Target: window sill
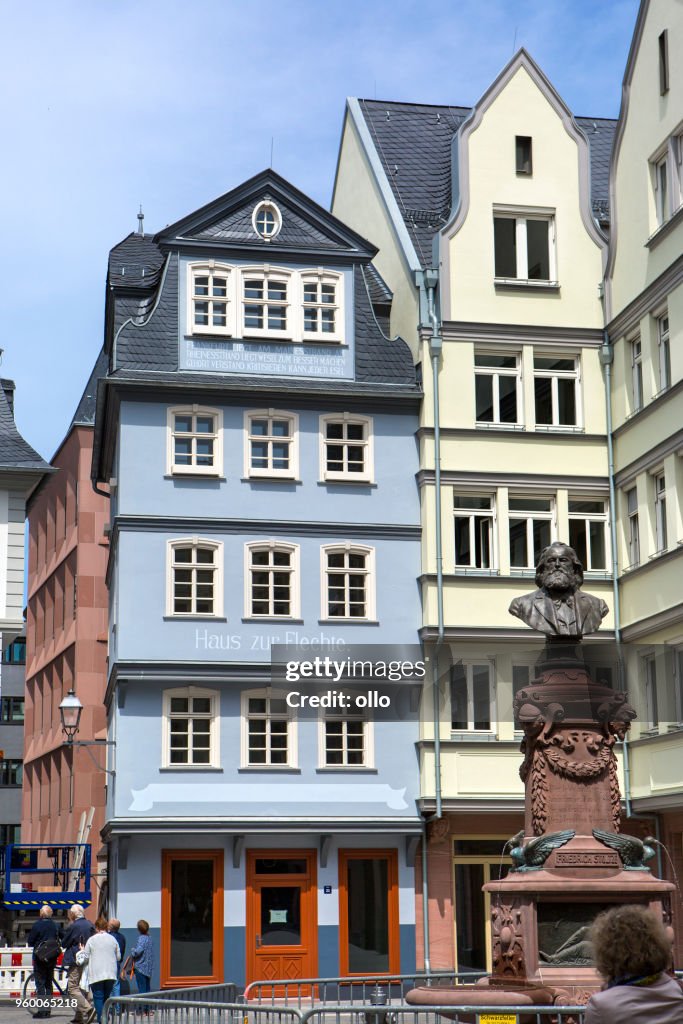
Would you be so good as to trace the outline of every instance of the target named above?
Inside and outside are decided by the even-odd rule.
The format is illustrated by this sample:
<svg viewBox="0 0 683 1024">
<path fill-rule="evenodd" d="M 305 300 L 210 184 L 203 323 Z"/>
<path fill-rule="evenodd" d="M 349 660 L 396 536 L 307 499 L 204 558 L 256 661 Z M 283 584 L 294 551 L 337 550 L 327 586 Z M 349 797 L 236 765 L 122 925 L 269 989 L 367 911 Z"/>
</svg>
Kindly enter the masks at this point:
<svg viewBox="0 0 683 1024">
<path fill-rule="evenodd" d="M 218 480 L 223 481 L 228 480 L 226 476 L 218 472 L 207 472 L 203 471 L 186 469 L 186 470 L 173 471 L 165 474 L 163 478 L 167 480 L 182 479 L 199 479 Z"/>
<path fill-rule="evenodd" d="M 163 621 L 173 621 L 177 622 L 182 621 L 191 621 L 220 622 L 226 622 L 229 620 L 224 616 L 218 616 L 198 614 L 168 614 L 163 616 Z"/>
<path fill-rule="evenodd" d="M 259 765 L 257 766 L 241 766 L 238 770 L 238 774 L 273 772 L 284 774 L 301 774 L 301 768 L 284 765 Z"/>
<path fill-rule="evenodd" d="M 304 620 L 301 618 L 288 617 L 282 616 L 246 616 L 241 618 L 241 623 L 272 623 L 295 624 L 304 624 Z"/>
<path fill-rule="evenodd" d="M 575 434 L 584 433 L 585 429 L 583 426 L 554 424 L 536 424 L 533 428 L 536 432 L 547 433 L 556 433 Z"/>
<path fill-rule="evenodd" d="M 475 426 L 477 430 L 495 430 L 518 431 L 522 431 L 526 430 L 526 425 L 522 423 L 517 424 L 479 421 L 475 421 Z"/>
<path fill-rule="evenodd" d="M 644 244 L 647 249 L 653 249 L 657 247 L 661 240 L 670 234 L 679 224 L 683 222 L 683 206 L 681 204 L 668 220 L 658 226 L 654 233 L 650 236 Z"/>
<path fill-rule="evenodd" d="M 667 548 L 662 548 L 657 550 L 648 556 L 649 562 L 660 558 L 668 553 L 669 549 Z"/>
<path fill-rule="evenodd" d="M 481 568 L 456 566 L 454 569 L 454 576 L 479 577 L 496 577 L 500 575 L 499 570 L 495 569 L 485 569 Z"/>
<path fill-rule="evenodd" d="M 163 773 L 196 772 L 202 772 L 223 773 L 224 769 L 220 767 L 208 765 L 174 765 L 172 766 L 163 766 L 159 768 L 159 771 Z"/>
<path fill-rule="evenodd" d="M 361 486 L 375 488 L 379 485 L 371 479 L 366 479 L 358 477 L 328 477 L 318 481 L 318 486 L 322 487 L 332 485 L 344 485 Z"/>
<path fill-rule="evenodd" d="M 318 619 L 318 625 L 331 625 L 335 624 L 368 626 L 379 626 L 380 624 L 378 620 L 374 620 L 358 618 L 350 618 L 337 617 L 333 618 L 324 618 Z"/>
<path fill-rule="evenodd" d="M 232 341 L 236 337 L 233 334 L 224 330 L 215 330 L 194 331 L 190 330 L 185 336 L 186 339 L 199 340 L 209 340 L 213 341 L 218 340 Z"/>
<path fill-rule="evenodd" d="M 498 742 L 499 739 L 498 734 L 491 731 L 483 731 L 479 732 L 473 731 L 464 732 L 460 731 L 452 731 L 449 738 L 453 741 L 469 743 L 472 742 L 480 742 L 489 743 Z"/>
<path fill-rule="evenodd" d="M 271 482 L 279 482 L 300 485 L 303 481 L 294 476 L 282 475 L 274 473 L 265 473 L 261 474 L 255 474 L 248 476 L 241 477 L 239 482 Z"/>
<path fill-rule="evenodd" d="M 524 290 L 559 291 L 560 287 L 559 281 L 552 281 L 534 280 L 511 278 L 496 278 L 494 280 L 494 288 L 501 288 L 520 289 Z"/>
<path fill-rule="evenodd" d="M 367 766 L 319 766 L 316 770 L 316 774 L 331 774 L 352 772 L 355 774 L 366 774 L 375 775 L 379 774 L 378 769 Z"/>
</svg>

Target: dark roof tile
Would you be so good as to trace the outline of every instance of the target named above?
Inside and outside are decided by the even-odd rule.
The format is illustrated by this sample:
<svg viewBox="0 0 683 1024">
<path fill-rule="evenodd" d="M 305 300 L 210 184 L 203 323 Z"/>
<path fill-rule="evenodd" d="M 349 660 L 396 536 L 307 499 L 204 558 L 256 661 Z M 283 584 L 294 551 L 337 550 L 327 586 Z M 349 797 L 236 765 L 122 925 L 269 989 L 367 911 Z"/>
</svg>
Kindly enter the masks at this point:
<svg viewBox="0 0 683 1024">
<path fill-rule="evenodd" d="M 432 264 L 432 242 L 435 234 L 447 221 L 451 212 L 452 193 L 451 172 L 451 150 L 454 136 L 471 111 L 469 107 L 431 105 L 360 99 L 358 103 L 419 259 L 424 268 Z M 577 122 L 588 138 L 591 167 L 591 200 L 595 216 L 603 225 L 608 218 L 609 197 L 608 190 L 609 164 L 616 125 L 616 120 L 600 118 L 576 118 Z"/>
</svg>

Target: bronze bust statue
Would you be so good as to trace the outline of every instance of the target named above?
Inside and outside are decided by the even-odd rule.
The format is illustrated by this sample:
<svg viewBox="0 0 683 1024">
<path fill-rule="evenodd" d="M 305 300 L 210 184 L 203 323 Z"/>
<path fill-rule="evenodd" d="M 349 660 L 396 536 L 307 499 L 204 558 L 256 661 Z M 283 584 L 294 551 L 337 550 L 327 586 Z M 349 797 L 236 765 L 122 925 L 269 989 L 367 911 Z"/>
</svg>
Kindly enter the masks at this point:
<svg viewBox="0 0 683 1024">
<path fill-rule="evenodd" d="M 580 639 L 583 634 L 596 632 L 608 611 L 606 603 L 600 598 L 580 592 L 583 581 L 583 567 L 574 550 L 564 543 L 554 542 L 542 551 L 536 569 L 535 581 L 538 588 L 535 592 L 515 598 L 510 604 L 509 611 L 532 628 L 550 636 L 572 636 Z"/>
</svg>

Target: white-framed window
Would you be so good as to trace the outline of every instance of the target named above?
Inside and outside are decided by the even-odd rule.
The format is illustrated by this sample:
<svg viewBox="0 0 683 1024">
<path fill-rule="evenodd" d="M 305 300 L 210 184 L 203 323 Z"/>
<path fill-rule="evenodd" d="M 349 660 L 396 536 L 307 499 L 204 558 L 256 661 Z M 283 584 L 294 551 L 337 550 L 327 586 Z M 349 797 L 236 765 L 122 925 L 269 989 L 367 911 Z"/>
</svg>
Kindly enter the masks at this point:
<svg viewBox="0 0 683 1024">
<path fill-rule="evenodd" d="M 495 279 L 502 283 L 507 281 L 556 283 L 555 220 L 553 211 L 516 211 L 495 208 L 494 213 L 494 235 Z"/>
<path fill-rule="evenodd" d="M 664 390 L 670 387 L 671 383 L 670 335 L 669 332 L 669 320 L 668 313 L 664 313 L 656 319 L 657 329 L 657 335 L 659 358 L 659 368 L 660 390 Z"/>
<path fill-rule="evenodd" d="M 338 341 L 342 339 L 343 325 L 341 321 L 343 290 L 343 277 L 320 268 L 316 271 L 306 271 L 301 273 L 303 340 L 313 339 L 329 341 Z"/>
<path fill-rule="evenodd" d="M 245 618 L 299 618 L 299 545 L 271 540 L 264 542 L 256 542 L 245 545 Z"/>
<path fill-rule="evenodd" d="M 672 649 L 674 689 L 674 702 L 676 721 L 680 727 L 683 727 L 683 646 L 678 644 Z"/>
<path fill-rule="evenodd" d="M 533 570 L 538 562 L 541 551 L 551 543 L 555 534 L 554 511 L 554 499 L 550 497 L 519 495 L 509 495 L 509 532 L 510 564 L 512 569 Z"/>
<path fill-rule="evenodd" d="M 659 473 L 654 476 L 655 527 L 656 541 L 656 552 L 658 553 L 667 550 L 668 544 L 666 510 L 666 481 L 664 473 Z"/>
<path fill-rule="evenodd" d="M 527 136 L 515 136 L 515 158 L 516 172 L 518 175 L 531 176 L 533 167 L 532 158 L 532 138 Z"/>
<path fill-rule="evenodd" d="M 223 416 L 220 409 L 206 408 L 195 404 L 191 406 L 175 407 L 169 408 L 167 424 L 168 440 L 168 474 L 220 475 L 222 471 L 222 448 Z"/>
<path fill-rule="evenodd" d="M 232 279 L 233 267 L 210 260 L 203 263 L 191 264 L 188 269 L 188 284 L 189 290 L 188 303 L 189 315 L 188 334 L 218 334 L 229 337 L 234 331 L 234 318 L 231 296 L 233 285 Z"/>
<path fill-rule="evenodd" d="M 275 477 L 296 479 L 298 475 L 298 416 L 292 413 L 271 409 L 246 411 L 245 416 L 245 477 Z"/>
<path fill-rule="evenodd" d="M 606 571 L 608 563 L 608 524 L 607 503 L 605 499 L 570 497 L 568 503 L 569 527 L 569 545 L 573 547 L 586 571 Z"/>
<path fill-rule="evenodd" d="M 672 186 L 673 194 L 673 205 L 674 211 L 678 209 L 683 202 L 683 134 L 680 133 L 673 138 L 673 153 L 675 169 L 675 181 Z"/>
<path fill-rule="evenodd" d="M 642 660 L 644 674 L 646 714 L 647 725 L 650 730 L 658 730 L 659 726 L 658 694 L 657 673 L 657 666 L 655 653 L 643 655 Z"/>
<path fill-rule="evenodd" d="M 639 514 L 638 507 L 637 488 L 633 487 L 627 491 L 625 495 L 626 501 L 628 525 L 627 540 L 628 547 L 629 567 L 634 567 L 640 564 Z"/>
<path fill-rule="evenodd" d="M 168 554 L 167 615 L 176 617 L 189 616 L 221 617 L 223 606 L 222 568 L 223 546 L 220 542 L 193 537 L 171 540 L 168 544 Z"/>
<path fill-rule="evenodd" d="M 475 393 L 476 423 L 481 424 L 493 424 L 499 426 L 521 424 L 521 386 L 520 357 L 518 353 L 474 352 L 475 375 Z"/>
<path fill-rule="evenodd" d="M 282 215 L 277 205 L 273 202 L 269 200 L 264 200 L 255 206 L 252 216 L 252 224 L 255 231 L 263 240 L 269 242 L 278 234 L 282 226 Z"/>
<path fill-rule="evenodd" d="M 670 217 L 669 160 L 668 148 L 666 153 L 658 159 L 653 162 L 653 167 L 655 198 L 655 205 L 657 221 L 658 225 L 663 225 Z"/>
<path fill-rule="evenodd" d="M 579 402 L 579 357 L 563 355 L 548 355 L 534 352 L 534 376 L 535 422 L 537 428 L 552 427 L 564 428 L 578 426 L 580 421 Z"/>
<path fill-rule="evenodd" d="M 197 768 L 220 767 L 219 736 L 219 695 L 216 691 L 190 686 L 163 691 L 163 747 L 162 766 L 168 768 Z"/>
<path fill-rule="evenodd" d="M 320 768 L 374 768 L 373 724 L 367 713 L 352 705 L 341 713 L 333 710 L 320 714 Z"/>
<path fill-rule="evenodd" d="M 375 553 L 374 548 L 347 543 L 325 546 L 321 549 L 322 565 L 322 620 L 375 620 Z"/>
<path fill-rule="evenodd" d="M 642 345 L 640 337 L 633 339 L 630 344 L 632 375 L 632 408 L 635 413 L 643 407 L 643 377 L 642 354 Z"/>
<path fill-rule="evenodd" d="M 285 693 L 268 688 L 260 690 L 246 691 L 242 694 L 242 767 L 275 768 L 289 768 L 296 767 L 296 720 L 292 709 L 288 707 Z"/>
<path fill-rule="evenodd" d="M 489 495 L 459 494 L 455 492 L 453 496 L 454 512 L 455 563 L 456 569 L 469 569 L 492 570 L 496 564 L 494 538 L 495 508 L 494 497 Z"/>
<path fill-rule="evenodd" d="M 495 724 L 493 664 L 486 660 L 461 661 L 452 666 L 450 686 L 451 704 L 451 732 L 492 731 Z"/>
<path fill-rule="evenodd" d="M 290 312 L 291 301 L 290 292 L 291 273 L 283 268 L 273 268 L 268 265 L 252 268 L 243 268 L 241 273 L 242 291 L 242 325 L 245 337 L 266 337 L 291 339 L 293 335 Z"/>
<path fill-rule="evenodd" d="M 321 462 L 320 473 L 322 481 L 372 482 L 374 474 L 374 451 L 373 418 L 344 413 L 320 416 Z"/>
</svg>

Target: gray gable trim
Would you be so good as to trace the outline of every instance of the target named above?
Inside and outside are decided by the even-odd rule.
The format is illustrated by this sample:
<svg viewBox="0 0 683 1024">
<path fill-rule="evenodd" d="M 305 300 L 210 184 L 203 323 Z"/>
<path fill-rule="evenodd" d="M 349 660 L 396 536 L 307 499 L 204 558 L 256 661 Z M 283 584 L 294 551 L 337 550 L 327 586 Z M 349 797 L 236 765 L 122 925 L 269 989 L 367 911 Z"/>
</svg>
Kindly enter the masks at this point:
<svg viewBox="0 0 683 1024">
<path fill-rule="evenodd" d="M 517 72 L 523 68 L 529 75 L 560 119 L 568 135 L 575 140 L 578 149 L 579 197 L 581 215 L 586 231 L 603 253 L 603 267 L 607 256 L 607 239 L 596 223 L 591 207 L 590 184 L 590 155 L 585 135 L 578 126 L 571 112 L 546 76 L 523 47 L 500 73 L 475 106 L 458 131 L 453 140 L 453 164 L 458 173 L 453 175 L 453 210 L 451 219 L 439 233 L 439 246 L 443 269 L 440 276 L 440 284 L 443 296 L 441 308 L 450 309 L 450 248 L 448 244 L 463 225 L 469 209 L 470 183 L 469 136 L 479 127 L 487 110 L 507 86 Z"/>
<path fill-rule="evenodd" d="M 365 156 L 368 161 L 373 176 L 383 200 L 398 241 L 401 253 L 411 273 L 422 269 L 422 265 L 418 257 L 386 175 L 365 119 L 362 113 L 357 99 L 350 97 L 347 101 L 347 110 L 360 141 Z"/>
<path fill-rule="evenodd" d="M 378 252 L 375 246 L 307 196 L 284 178 L 271 169 L 266 169 L 245 182 L 161 231 L 153 239 L 159 246 L 182 246 L 186 243 L 202 244 L 202 236 L 214 225 L 232 214 L 244 209 L 249 202 L 256 203 L 267 194 L 276 203 L 282 202 L 293 210 L 317 232 L 319 238 L 326 239 L 325 250 L 330 243 L 341 250 L 350 258 L 371 258 Z M 284 245 L 281 250 L 277 235 L 269 244 L 254 234 L 254 240 L 249 247 L 276 254 L 287 249 L 289 245 Z M 302 248 L 311 249 L 311 241 L 301 238 L 294 247 L 295 252 Z M 212 244 L 220 243 L 225 248 L 225 240 L 213 240 Z"/>
<path fill-rule="evenodd" d="M 633 328 L 637 327 L 641 319 L 664 302 L 669 294 L 683 282 L 683 254 L 672 263 L 615 317 L 607 326 L 607 331 L 612 344 Z"/>
<path fill-rule="evenodd" d="M 601 347 L 603 340 L 603 333 L 600 329 L 575 328 L 529 325 L 498 324 L 481 322 L 443 321 L 442 330 L 444 341 L 471 341 L 477 343 L 489 343 L 522 345 L 527 344 L 546 344 L 556 346 Z"/>
<path fill-rule="evenodd" d="M 502 472 L 498 473 L 442 470 L 441 475 L 442 484 L 465 487 L 469 489 L 476 487 L 507 487 L 511 489 L 531 490 L 535 489 L 554 490 L 561 488 L 587 493 L 598 492 L 608 494 L 609 482 L 607 477 L 574 476 L 565 474 L 552 474 L 516 473 Z M 435 485 L 435 470 L 423 469 L 416 474 L 418 486 Z"/>
<path fill-rule="evenodd" d="M 612 280 L 618 240 L 618 218 L 616 204 L 616 169 L 629 110 L 631 85 L 635 64 L 642 39 L 646 19 L 650 5 L 648 0 L 641 0 L 624 74 L 622 85 L 622 98 L 610 164 L 609 189 L 611 219 L 610 232 L 610 242 L 604 274 L 605 284 L 605 318 L 610 321 L 612 314 Z"/>
<path fill-rule="evenodd" d="M 111 819 L 103 826 L 102 836 L 105 841 L 116 836 L 147 835 L 249 835 L 260 835 L 270 836 L 281 834 L 284 838 L 290 835 L 318 836 L 329 832 L 363 836 L 367 834 L 380 835 L 421 835 L 422 817 L 406 815 L 403 819 L 386 816 L 343 818 L 333 815 L 326 818 L 301 818 L 279 815 L 276 822 L 273 818 L 249 817 L 242 818 L 228 817 L 206 817 L 198 813 L 196 817 L 120 818 Z"/>
<path fill-rule="evenodd" d="M 642 455 L 618 471 L 615 475 L 615 484 L 616 488 L 622 488 L 633 482 L 639 474 L 655 469 L 662 463 L 663 459 L 672 454 L 683 454 L 683 429 L 680 429 L 654 447 L 650 448 Z M 683 382 L 679 382 L 678 393 L 682 390 Z M 663 398 L 671 394 L 672 389 L 664 393 Z M 624 426 L 630 426 L 632 421 L 630 420 Z M 619 432 L 624 432 L 622 427 Z"/>
</svg>

